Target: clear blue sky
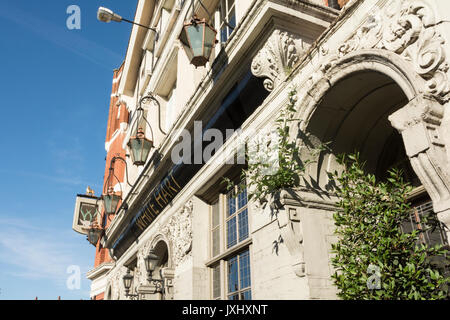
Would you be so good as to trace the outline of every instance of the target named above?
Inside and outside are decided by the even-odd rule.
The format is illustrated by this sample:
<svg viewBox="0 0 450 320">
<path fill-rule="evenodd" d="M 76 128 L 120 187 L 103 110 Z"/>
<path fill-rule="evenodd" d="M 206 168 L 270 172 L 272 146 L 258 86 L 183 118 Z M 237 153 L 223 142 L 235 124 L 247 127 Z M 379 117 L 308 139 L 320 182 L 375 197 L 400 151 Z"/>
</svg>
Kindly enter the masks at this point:
<svg viewBox="0 0 450 320">
<path fill-rule="evenodd" d="M 2 152 L 0 171 L 2 179 L 0 186 L 0 299 L 56 299 L 59 295 L 63 299 L 89 299 L 90 281 L 85 278 L 85 273 L 93 267 L 95 248 L 86 241 L 85 236 L 74 232 L 71 228 L 76 193 L 84 193 L 87 185 L 91 186 L 97 194 L 101 193 L 105 161 L 104 145 L 107 116 L 111 91 L 113 69 L 119 67 L 125 56 L 131 27 L 128 23 L 103 23 L 96 20 L 96 11 L 99 6 L 108 7 L 125 17 L 133 19 L 138 0 L 42 0 L 38 1 L 22 0 L 0 0 L 0 23 L 1 37 L 0 46 L 1 68 L 0 86 L 1 108 L 1 125 L 0 144 Z M 69 30 L 66 26 L 66 21 L 69 16 L 66 12 L 68 5 L 78 5 L 81 10 L 81 30 Z M 70 265 L 78 265 L 81 269 L 81 286 L 79 290 L 69 290 L 66 285 L 67 269 Z"/>
</svg>

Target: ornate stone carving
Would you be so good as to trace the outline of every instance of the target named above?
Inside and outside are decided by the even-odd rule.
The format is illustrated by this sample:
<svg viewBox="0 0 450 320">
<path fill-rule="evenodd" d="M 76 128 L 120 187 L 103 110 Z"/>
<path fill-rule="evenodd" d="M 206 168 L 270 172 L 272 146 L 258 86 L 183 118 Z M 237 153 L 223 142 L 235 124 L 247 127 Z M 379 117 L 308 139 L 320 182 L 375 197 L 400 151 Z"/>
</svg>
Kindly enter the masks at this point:
<svg viewBox="0 0 450 320">
<path fill-rule="evenodd" d="M 347 40 L 338 49 L 338 56 L 343 56 L 356 50 L 375 48 L 389 50 L 401 56 L 412 64 L 415 71 L 427 82 L 427 92 L 440 99 L 446 101 L 450 89 L 448 78 L 449 65 L 446 59 L 443 45 L 445 41 L 435 28 L 435 18 L 432 10 L 428 5 L 421 1 L 394 0 L 383 10 L 378 9 L 371 13 L 363 25 Z"/>
<path fill-rule="evenodd" d="M 257 54 L 253 60 L 251 66 L 252 73 L 257 77 L 265 77 L 264 86 L 268 91 L 272 91 L 284 77 L 287 71 L 293 68 L 296 63 L 298 62 L 301 55 L 305 50 L 303 41 L 297 36 L 285 31 L 275 30 L 269 38 L 264 46 Z"/>
<path fill-rule="evenodd" d="M 123 277 L 127 271 L 126 267 L 123 266 L 119 268 L 116 268 L 115 272 L 110 276 L 111 294 L 111 299 L 114 300 L 118 300 L 125 299 L 125 290 L 123 284 Z"/>
<path fill-rule="evenodd" d="M 423 96 L 419 96 L 409 102 L 406 106 L 392 114 L 389 119 L 393 127 L 397 129 L 402 135 L 405 145 L 406 152 L 411 162 L 413 168 L 420 180 L 423 184 L 433 201 L 434 211 L 438 214 L 438 218 L 450 227 L 450 177 L 448 174 L 448 164 L 445 147 L 440 134 L 440 127 L 444 112 L 444 107 L 431 97 Z"/>
<path fill-rule="evenodd" d="M 190 199 L 179 211 L 172 216 L 166 225 L 162 228 L 161 232 L 167 236 L 172 245 L 172 260 L 175 267 L 189 255 L 191 254 L 192 238 L 192 217 L 193 203 Z"/>
</svg>

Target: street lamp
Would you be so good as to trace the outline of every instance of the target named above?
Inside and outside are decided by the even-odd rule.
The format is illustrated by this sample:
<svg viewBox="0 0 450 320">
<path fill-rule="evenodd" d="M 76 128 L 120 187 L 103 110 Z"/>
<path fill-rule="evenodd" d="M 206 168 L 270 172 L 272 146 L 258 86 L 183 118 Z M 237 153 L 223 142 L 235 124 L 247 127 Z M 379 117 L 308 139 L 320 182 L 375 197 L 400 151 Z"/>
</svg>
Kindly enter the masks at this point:
<svg viewBox="0 0 450 320">
<path fill-rule="evenodd" d="M 191 64 L 192 64 L 196 67 L 201 66 L 205 66 L 209 60 L 212 49 L 216 42 L 216 30 L 206 22 L 206 19 L 200 19 L 195 16 L 194 15 L 190 21 L 185 23 L 179 38 Z"/>
<path fill-rule="evenodd" d="M 130 270 L 131 269 L 127 268 L 127 272 L 123 277 L 123 282 L 125 290 L 125 296 L 133 298 L 137 298 L 139 296 L 136 294 L 131 294 L 129 293 L 133 279 L 134 278 L 132 274 L 131 276 Z"/>
<path fill-rule="evenodd" d="M 160 273 L 161 279 L 154 279 L 152 278 L 152 274 L 155 269 L 157 264 L 160 259 L 158 255 L 156 255 L 155 250 L 152 248 L 149 253 L 147 257 L 144 258 L 144 260 L 148 275 L 148 281 L 155 285 L 155 293 L 159 292 L 160 294 L 161 292 L 163 299 L 165 290 L 164 285 L 164 280 L 162 274 L 162 269 L 160 269 Z"/>
<path fill-rule="evenodd" d="M 133 24 L 152 30 L 157 33 L 157 29 L 143 25 L 140 24 L 130 20 L 126 19 L 115 13 L 111 10 L 107 8 L 103 7 L 99 7 L 97 13 L 97 18 L 99 21 L 108 23 L 112 21 L 119 22 L 125 21 L 126 22 Z"/>
<path fill-rule="evenodd" d="M 103 197 L 105 212 L 108 215 L 115 214 L 116 209 L 118 204 L 121 199 L 121 196 L 115 193 L 114 192 L 114 188 L 109 186 L 107 194 L 104 194 Z"/>
<path fill-rule="evenodd" d="M 127 164 L 125 159 L 119 156 L 114 156 L 110 162 L 109 173 L 104 186 L 102 198 L 105 211 L 107 215 L 115 214 L 119 202 L 122 198 L 122 193 L 123 195 L 122 189 L 121 182 L 115 174 L 114 171 L 114 165 L 117 160 L 121 161 L 125 164 L 125 168 L 126 180 L 129 186 L 132 187 L 132 184 L 128 181 L 128 177 Z M 120 193 L 114 192 L 113 181 L 114 177 L 118 183 L 120 187 Z"/>
<path fill-rule="evenodd" d="M 95 224 L 92 224 L 88 231 L 87 238 L 87 239 L 92 245 L 96 246 L 98 242 L 101 235 L 102 235 L 103 229 L 97 224 L 93 223 Z"/>
</svg>

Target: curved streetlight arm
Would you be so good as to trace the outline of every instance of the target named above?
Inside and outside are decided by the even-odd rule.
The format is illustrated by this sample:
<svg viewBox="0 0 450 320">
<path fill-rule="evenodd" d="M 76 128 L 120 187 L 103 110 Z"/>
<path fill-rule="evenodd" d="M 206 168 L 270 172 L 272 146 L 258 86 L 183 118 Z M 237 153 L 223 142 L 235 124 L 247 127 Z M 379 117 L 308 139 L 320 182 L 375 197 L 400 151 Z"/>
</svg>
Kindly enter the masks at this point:
<svg viewBox="0 0 450 320">
<path fill-rule="evenodd" d="M 127 184 L 131 187 L 133 186 L 129 181 L 128 177 L 127 164 L 125 159 L 119 156 L 115 156 L 110 160 L 109 174 L 106 181 L 103 189 L 103 193 L 105 193 L 105 188 L 108 184 L 109 181 L 111 177 L 111 174 L 119 183 L 121 189 L 121 182 L 115 174 L 113 164 L 114 164 L 116 160 L 118 160 L 122 161 L 125 165 L 126 180 Z"/>
<path fill-rule="evenodd" d="M 144 96 L 140 99 L 139 104 L 139 108 L 142 109 L 142 103 L 144 103 L 148 100 L 152 100 L 152 101 L 156 102 L 156 103 L 158 107 L 158 123 L 160 131 L 165 135 L 167 135 L 167 133 L 162 129 L 161 122 L 161 106 L 158 100 L 154 97 L 152 93 L 146 93 L 148 94 Z"/>
</svg>

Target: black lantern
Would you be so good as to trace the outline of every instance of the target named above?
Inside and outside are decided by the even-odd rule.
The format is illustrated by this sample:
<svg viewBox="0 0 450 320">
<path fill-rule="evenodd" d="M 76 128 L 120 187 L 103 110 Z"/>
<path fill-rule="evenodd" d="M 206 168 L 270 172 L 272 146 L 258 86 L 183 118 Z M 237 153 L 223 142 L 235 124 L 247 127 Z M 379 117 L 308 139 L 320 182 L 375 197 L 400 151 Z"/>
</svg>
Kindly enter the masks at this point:
<svg viewBox="0 0 450 320">
<path fill-rule="evenodd" d="M 115 214 L 116 210 L 118 204 L 121 199 L 121 196 L 116 194 L 111 186 L 108 190 L 108 193 L 103 195 L 103 198 L 105 211 L 106 215 Z"/>
<path fill-rule="evenodd" d="M 126 293 L 127 296 L 129 292 L 133 279 L 133 275 L 131 275 L 130 270 L 131 269 L 127 269 L 127 273 L 123 276 L 123 282 Z"/>
<path fill-rule="evenodd" d="M 137 132 L 136 136 L 130 138 L 128 145 L 131 151 L 131 157 L 133 164 L 139 166 L 144 165 L 146 161 L 151 149 L 153 146 L 153 141 L 145 137 L 144 133 L 142 128 L 139 128 Z"/>
<path fill-rule="evenodd" d="M 153 272 L 156 268 L 156 266 L 159 260 L 159 258 L 155 253 L 154 249 L 151 249 L 147 257 L 144 258 L 146 269 L 148 273 L 148 278 L 149 276 L 150 280 Z"/>
<path fill-rule="evenodd" d="M 98 225 L 92 225 L 88 232 L 87 237 L 87 239 L 92 245 L 96 246 L 103 231 Z"/>
<path fill-rule="evenodd" d="M 216 42 L 216 30 L 207 23 L 205 19 L 199 19 L 194 16 L 189 23 L 185 23 L 179 38 L 190 61 L 195 67 L 206 65 L 207 61 L 208 61 L 213 47 Z"/>
</svg>

